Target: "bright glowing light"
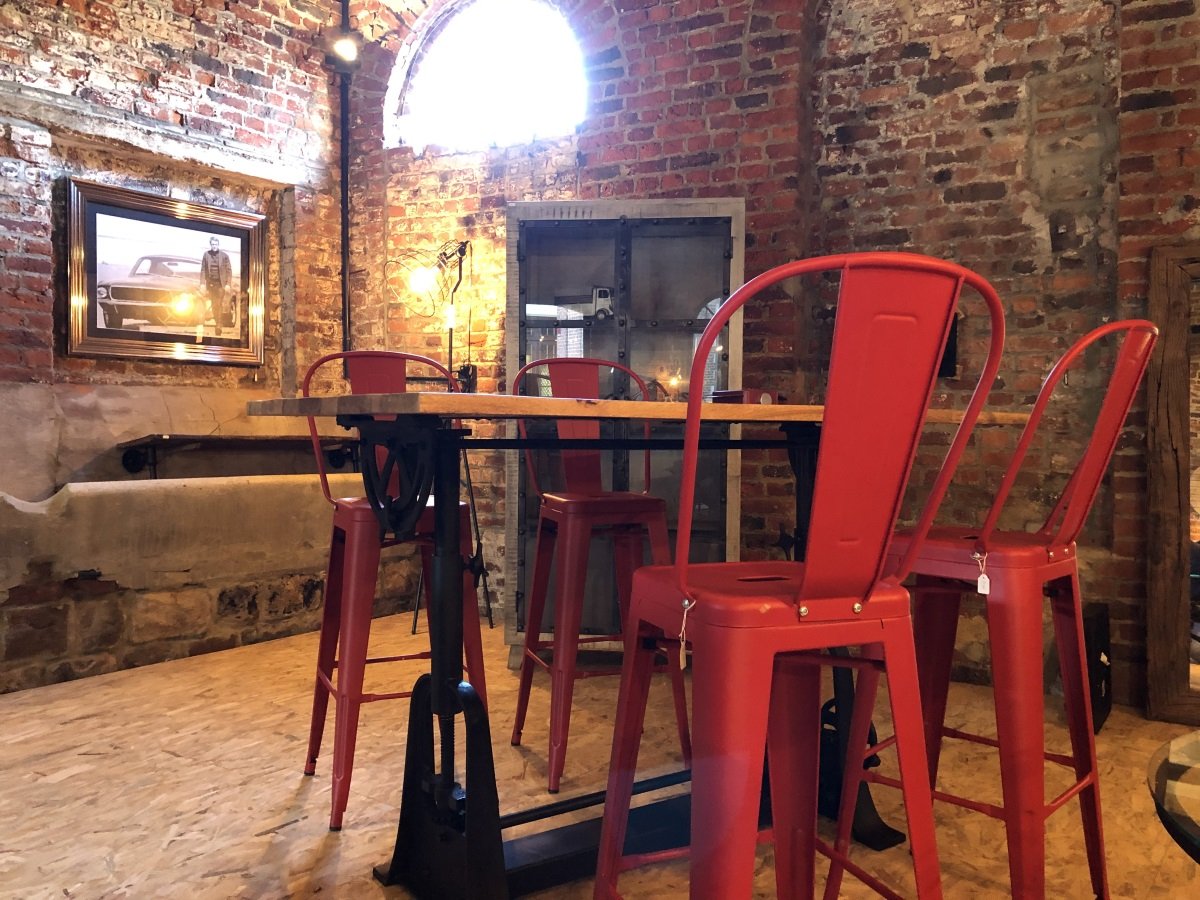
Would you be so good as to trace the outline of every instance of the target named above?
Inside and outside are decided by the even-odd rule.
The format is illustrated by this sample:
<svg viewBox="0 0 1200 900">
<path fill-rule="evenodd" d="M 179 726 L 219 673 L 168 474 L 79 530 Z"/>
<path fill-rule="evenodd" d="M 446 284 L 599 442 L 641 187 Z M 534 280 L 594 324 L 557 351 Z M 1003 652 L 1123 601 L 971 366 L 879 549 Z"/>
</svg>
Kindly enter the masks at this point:
<svg viewBox="0 0 1200 900">
<path fill-rule="evenodd" d="M 455 306 L 451 304 L 446 307 L 445 319 L 446 317 L 446 327 L 449 329 L 456 329 L 456 319 Z"/>
<path fill-rule="evenodd" d="M 397 130 L 400 138 L 420 153 L 428 143 L 454 151 L 526 143 L 534 139 L 569 135 L 586 115 L 587 86 L 582 55 L 575 36 L 559 12 L 539 0 L 479 0 L 455 15 L 429 45 L 411 76 Z"/>
<path fill-rule="evenodd" d="M 191 294 L 184 293 L 176 296 L 172 302 L 172 308 L 175 313 L 180 316 L 186 316 L 192 312 L 194 305 L 194 299 Z"/>
<path fill-rule="evenodd" d="M 348 35 L 344 35 L 335 40 L 332 45 L 332 51 L 338 58 L 347 63 L 352 63 L 358 60 L 359 50 L 357 41 L 352 37 Z"/>
<path fill-rule="evenodd" d="M 420 267 L 412 270 L 409 277 L 409 285 L 412 291 L 416 293 L 425 294 L 433 291 L 437 288 L 438 270 L 432 267 Z"/>
</svg>

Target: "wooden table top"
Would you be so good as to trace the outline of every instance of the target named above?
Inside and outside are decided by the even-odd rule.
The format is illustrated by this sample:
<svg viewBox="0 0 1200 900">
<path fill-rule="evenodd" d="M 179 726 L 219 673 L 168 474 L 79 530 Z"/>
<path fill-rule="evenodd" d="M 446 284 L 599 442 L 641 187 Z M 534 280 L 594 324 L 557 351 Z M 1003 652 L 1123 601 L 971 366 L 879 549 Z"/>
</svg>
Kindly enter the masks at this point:
<svg viewBox="0 0 1200 900">
<path fill-rule="evenodd" d="M 434 392 L 409 392 L 393 394 L 358 394 L 270 399 L 248 402 L 248 414 L 254 416 L 297 416 L 334 417 L 342 415 L 432 415 L 458 419 L 583 418 L 680 421 L 686 418 L 687 404 L 681 402 L 620 400 L 595 400 L 525 396 Z M 733 423 L 821 422 L 825 408 L 819 405 L 704 403 L 701 414 L 703 421 Z M 980 424 L 1024 424 L 1028 414 L 1018 412 L 984 411 L 979 418 Z M 930 409 L 927 420 L 934 423 L 954 423 L 960 420 L 962 411 L 949 409 Z"/>
</svg>

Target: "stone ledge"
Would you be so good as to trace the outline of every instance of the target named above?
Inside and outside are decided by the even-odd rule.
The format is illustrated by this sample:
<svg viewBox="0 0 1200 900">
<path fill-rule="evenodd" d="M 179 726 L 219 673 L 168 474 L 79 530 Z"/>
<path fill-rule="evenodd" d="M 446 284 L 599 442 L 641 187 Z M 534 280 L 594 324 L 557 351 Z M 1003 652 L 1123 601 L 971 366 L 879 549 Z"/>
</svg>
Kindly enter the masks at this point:
<svg viewBox="0 0 1200 900">
<path fill-rule="evenodd" d="M 327 182 L 330 170 L 324 165 L 301 157 L 281 155 L 277 148 L 259 150 L 244 144 L 220 139 L 176 125 L 126 111 L 110 109 L 72 96 L 0 80 L 0 114 L 36 124 L 54 134 L 92 142 L 116 144 L 141 155 L 179 160 L 251 179 L 275 188 L 293 185 L 316 186 Z"/>
<path fill-rule="evenodd" d="M 111 581 L 130 590 L 161 590 L 242 580 L 255 581 L 272 574 L 323 570 L 328 549 L 330 510 L 314 475 L 294 475 L 86 482 L 68 484 L 46 500 L 27 503 L 0 492 L 0 591 L 6 592 L 27 581 L 33 566 L 48 566 L 48 576 L 55 581 L 86 575 L 90 579 Z M 336 475 L 330 480 L 343 495 L 361 494 L 360 475 Z"/>
</svg>

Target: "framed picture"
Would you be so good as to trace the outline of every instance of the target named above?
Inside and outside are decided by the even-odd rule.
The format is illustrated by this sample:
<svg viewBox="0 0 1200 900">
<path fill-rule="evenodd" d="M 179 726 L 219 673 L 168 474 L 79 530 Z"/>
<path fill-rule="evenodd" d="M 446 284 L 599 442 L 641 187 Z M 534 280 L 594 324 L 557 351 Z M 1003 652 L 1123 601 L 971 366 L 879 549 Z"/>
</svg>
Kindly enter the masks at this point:
<svg viewBox="0 0 1200 900">
<path fill-rule="evenodd" d="M 264 363 L 265 217 L 72 179 L 69 190 L 69 246 L 68 267 L 69 309 L 68 350 L 71 354 L 251 366 Z"/>
</svg>

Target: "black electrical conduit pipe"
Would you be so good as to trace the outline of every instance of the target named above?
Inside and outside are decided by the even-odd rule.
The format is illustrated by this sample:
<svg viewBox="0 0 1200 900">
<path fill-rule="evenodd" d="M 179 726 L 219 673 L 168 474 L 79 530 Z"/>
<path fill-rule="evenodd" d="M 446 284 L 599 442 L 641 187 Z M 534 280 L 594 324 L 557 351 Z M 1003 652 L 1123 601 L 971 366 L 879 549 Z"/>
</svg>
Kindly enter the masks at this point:
<svg viewBox="0 0 1200 900">
<path fill-rule="evenodd" d="M 350 204 L 349 193 L 350 171 L 350 118 L 351 72 L 345 68 L 339 71 L 339 144 L 340 156 L 341 306 L 342 350 L 347 351 L 352 350 L 351 329 L 350 235 Z M 341 0 L 341 27 L 343 34 L 349 34 L 351 29 L 349 0 Z"/>
</svg>

